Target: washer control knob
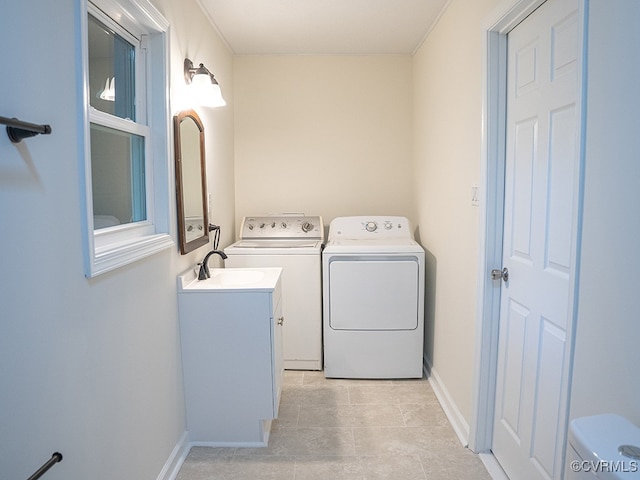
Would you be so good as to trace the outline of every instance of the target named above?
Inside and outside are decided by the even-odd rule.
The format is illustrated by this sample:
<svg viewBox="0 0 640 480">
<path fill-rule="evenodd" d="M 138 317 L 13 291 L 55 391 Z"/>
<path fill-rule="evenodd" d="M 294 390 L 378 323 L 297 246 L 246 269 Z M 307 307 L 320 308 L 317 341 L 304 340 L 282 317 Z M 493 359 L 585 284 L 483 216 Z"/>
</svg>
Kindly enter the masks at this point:
<svg viewBox="0 0 640 480">
<path fill-rule="evenodd" d="M 392 222 L 388 221 L 387 220 L 384 224 L 384 228 L 387 230 L 391 230 L 393 227 L 393 226 Z"/>
<path fill-rule="evenodd" d="M 376 231 L 378 226 L 377 225 L 375 222 L 371 221 L 365 224 L 365 228 L 368 232 L 372 232 Z"/>
<path fill-rule="evenodd" d="M 285 222 L 282 222 L 281 224 L 281 228 L 282 228 L 286 229 L 288 226 L 289 225 Z"/>
<path fill-rule="evenodd" d="M 249 230 L 253 230 L 254 229 L 254 225 L 252 224 L 248 224 L 247 226 Z"/>
<path fill-rule="evenodd" d="M 314 225 L 310 222 L 304 222 L 302 225 L 302 231 L 306 233 L 307 233 L 313 230 L 314 229 Z"/>
</svg>

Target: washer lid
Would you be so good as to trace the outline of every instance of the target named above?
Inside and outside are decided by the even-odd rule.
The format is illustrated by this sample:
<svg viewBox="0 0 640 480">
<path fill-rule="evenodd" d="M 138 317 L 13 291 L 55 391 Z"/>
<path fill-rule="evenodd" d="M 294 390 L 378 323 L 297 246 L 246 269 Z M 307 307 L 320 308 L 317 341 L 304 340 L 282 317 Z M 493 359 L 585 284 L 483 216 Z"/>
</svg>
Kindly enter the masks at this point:
<svg viewBox="0 0 640 480">
<path fill-rule="evenodd" d="M 320 255 L 322 245 L 322 241 L 313 239 L 303 240 L 265 239 L 261 240 L 245 239 L 240 240 L 224 249 L 224 252 L 228 255 L 276 255 L 289 254 L 293 255 L 312 254 Z"/>
<path fill-rule="evenodd" d="M 273 239 L 266 239 L 262 240 L 241 240 L 232 245 L 236 248 L 251 248 L 255 249 L 274 248 L 292 249 L 305 248 L 318 248 L 321 242 L 318 240 L 295 240 Z"/>
</svg>

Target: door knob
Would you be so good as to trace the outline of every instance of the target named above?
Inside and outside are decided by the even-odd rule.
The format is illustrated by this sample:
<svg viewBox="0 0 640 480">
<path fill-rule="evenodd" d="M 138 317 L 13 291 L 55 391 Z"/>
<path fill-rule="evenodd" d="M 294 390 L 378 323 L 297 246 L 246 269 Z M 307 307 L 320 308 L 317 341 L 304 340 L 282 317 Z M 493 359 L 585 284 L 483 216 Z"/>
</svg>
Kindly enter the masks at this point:
<svg viewBox="0 0 640 480">
<path fill-rule="evenodd" d="M 491 272 L 491 278 L 494 280 L 498 280 L 502 279 L 505 282 L 507 282 L 509 278 L 509 272 L 508 270 L 505 266 L 502 270 L 498 269 L 493 269 Z"/>
</svg>

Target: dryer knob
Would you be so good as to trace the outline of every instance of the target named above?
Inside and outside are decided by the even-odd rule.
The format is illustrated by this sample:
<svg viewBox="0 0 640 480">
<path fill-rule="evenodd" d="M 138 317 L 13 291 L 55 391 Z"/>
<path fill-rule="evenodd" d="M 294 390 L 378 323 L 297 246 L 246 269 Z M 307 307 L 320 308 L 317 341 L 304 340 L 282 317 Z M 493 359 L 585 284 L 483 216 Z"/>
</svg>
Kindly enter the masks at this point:
<svg viewBox="0 0 640 480">
<path fill-rule="evenodd" d="M 305 222 L 302 224 L 302 228 L 303 232 L 307 233 L 313 230 L 314 229 L 314 225 L 310 222 Z"/>
<path fill-rule="evenodd" d="M 375 222 L 371 221 L 366 223 L 365 228 L 368 232 L 373 232 L 377 230 L 377 225 Z"/>
</svg>

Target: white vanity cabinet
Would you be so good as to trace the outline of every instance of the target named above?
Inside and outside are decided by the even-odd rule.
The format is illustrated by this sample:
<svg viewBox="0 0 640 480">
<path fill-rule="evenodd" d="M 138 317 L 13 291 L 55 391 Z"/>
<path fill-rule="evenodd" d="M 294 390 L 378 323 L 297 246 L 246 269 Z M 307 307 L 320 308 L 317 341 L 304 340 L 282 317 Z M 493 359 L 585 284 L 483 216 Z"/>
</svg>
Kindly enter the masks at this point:
<svg viewBox="0 0 640 480">
<path fill-rule="evenodd" d="M 240 269 L 211 269 L 212 279 L 201 281 L 191 278 L 191 271 L 178 278 L 178 296 L 187 425 L 190 441 L 197 444 L 228 446 L 253 446 L 266 445 L 272 419 L 277 418 L 283 373 L 282 338 L 282 315 L 280 277 L 281 268 L 250 269 L 261 274 L 252 276 Z"/>
</svg>

